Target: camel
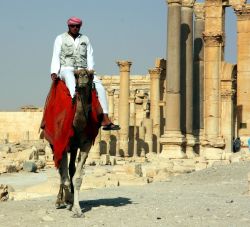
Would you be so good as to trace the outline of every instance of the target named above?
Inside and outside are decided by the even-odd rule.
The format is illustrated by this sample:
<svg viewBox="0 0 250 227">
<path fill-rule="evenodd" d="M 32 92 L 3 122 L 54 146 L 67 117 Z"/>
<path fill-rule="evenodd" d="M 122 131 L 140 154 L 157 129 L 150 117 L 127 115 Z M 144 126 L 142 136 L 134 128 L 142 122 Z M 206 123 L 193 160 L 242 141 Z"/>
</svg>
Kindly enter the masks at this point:
<svg viewBox="0 0 250 227">
<path fill-rule="evenodd" d="M 71 101 L 76 102 L 76 111 L 73 122 L 74 136 L 70 140 L 70 144 L 67 152 L 64 152 L 59 168 L 60 180 L 60 188 L 57 197 L 56 204 L 56 208 L 61 208 L 67 206 L 73 213 L 73 217 L 85 217 L 81 209 L 79 202 L 79 193 L 83 178 L 84 174 L 84 166 L 89 152 L 94 141 L 94 137 L 90 138 L 87 132 L 86 128 L 88 123 L 89 117 L 91 110 L 91 101 L 93 85 L 93 77 L 94 71 L 90 71 L 85 69 L 75 71 L 76 83 L 76 97 Z M 100 112 L 98 116 L 99 116 L 99 123 L 102 119 L 102 112 Z M 70 153 L 70 160 L 68 166 L 68 154 L 66 153 Z M 96 125 L 97 132 L 101 125 L 102 124 Z M 77 165 L 74 164 L 78 153 Z"/>
</svg>

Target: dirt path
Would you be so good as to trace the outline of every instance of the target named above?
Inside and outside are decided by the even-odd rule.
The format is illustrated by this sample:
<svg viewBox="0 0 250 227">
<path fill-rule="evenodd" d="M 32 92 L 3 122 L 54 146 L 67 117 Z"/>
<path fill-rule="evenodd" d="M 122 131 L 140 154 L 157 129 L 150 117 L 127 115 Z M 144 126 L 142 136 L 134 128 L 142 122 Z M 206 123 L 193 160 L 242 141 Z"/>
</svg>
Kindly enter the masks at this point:
<svg viewBox="0 0 250 227">
<path fill-rule="evenodd" d="M 77 219 L 71 217 L 71 212 L 65 209 L 57 210 L 54 208 L 55 196 L 22 201 L 10 201 L 0 203 L 0 226 L 7 227 L 17 226 L 28 227 L 39 227 L 94 226 L 120 227 L 125 226 L 133 227 L 172 226 L 241 226 L 250 226 L 250 196 L 243 194 L 248 190 L 247 177 L 247 173 L 250 172 L 250 162 L 242 162 L 224 166 L 220 166 L 207 169 L 189 174 L 173 177 L 167 182 L 154 183 L 143 186 L 135 186 L 99 189 L 83 191 L 81 194 L 81 206 L 85 212 L 85 218 Z"/>
</svg>

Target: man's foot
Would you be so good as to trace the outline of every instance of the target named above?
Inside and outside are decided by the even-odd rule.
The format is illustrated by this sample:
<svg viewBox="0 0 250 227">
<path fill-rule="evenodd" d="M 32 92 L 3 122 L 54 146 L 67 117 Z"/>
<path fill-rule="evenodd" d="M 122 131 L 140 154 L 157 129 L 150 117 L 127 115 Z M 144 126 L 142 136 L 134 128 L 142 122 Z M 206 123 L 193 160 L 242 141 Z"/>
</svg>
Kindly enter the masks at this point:
<svg viewBox="0 0 250 227">
<path fill-rule="evenodd" d="M 120 126 L 118 125 L 112 124 L 114 123 L 110 123 L 107 125 L 103 126 L 103 128 L 101 129 L 106 130 L 120 130 Z"/>
</svg>

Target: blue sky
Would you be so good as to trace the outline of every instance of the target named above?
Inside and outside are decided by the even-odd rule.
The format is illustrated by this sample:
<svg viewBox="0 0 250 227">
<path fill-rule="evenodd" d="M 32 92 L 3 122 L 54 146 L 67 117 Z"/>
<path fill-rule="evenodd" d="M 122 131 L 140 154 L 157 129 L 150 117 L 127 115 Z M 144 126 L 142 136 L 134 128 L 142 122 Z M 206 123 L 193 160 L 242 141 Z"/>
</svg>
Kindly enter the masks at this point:
<svg viewBox="0 0 250 227">
<path fill-rule="evenodd" d="M 167 8 L 165 0 L 128 0 L 124 1 L 114 0 L 42 0 L 2 0 L 0 8 L 0 23 L 1 29 L 0 50 L 0 60 L 1 64 L 0 71 L 1 78 L 0 89 L 0 111 L 7 110 L 15 110 L 22 106 L 27 105 L 43 106 L 45 100 L 51 83 L 50 76 L 50 64 L 54 40 L 57 35 L 67 31 L 66 20 L 72 16 L 77 16 L 83 19 L 84 23 L 81 32 L 89 37 L 94 50 L 95 63 L 95 69 L 98 75 L 119 75 L 119 70 L 116 64 L 116 60 L 129 60 L 133 62 L 131 69 L 131 74 L 146 74 L 149 68 L 153 68 L 156 57 L 165 58 L 166 54 L 166 22 Z M 236 18 L 232 10 L 227 9 L 226 37 L 227 36 L 226 60 L 232 63 L 236 61 Z"/>
</svg>

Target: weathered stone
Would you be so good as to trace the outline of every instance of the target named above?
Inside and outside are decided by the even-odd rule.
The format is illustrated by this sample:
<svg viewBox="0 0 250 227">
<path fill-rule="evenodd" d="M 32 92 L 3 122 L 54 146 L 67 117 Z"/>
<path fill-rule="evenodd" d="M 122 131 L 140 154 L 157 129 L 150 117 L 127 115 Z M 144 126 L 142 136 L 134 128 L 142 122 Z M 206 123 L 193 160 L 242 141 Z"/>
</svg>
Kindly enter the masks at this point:
<svg viewBox="0 0 250 227">
<path fill-rule="evenodd" d="M 221 149 L 209 147 L 208 146 L 205 150 L 204 148 L 204 154 L 203 152 L 204 157 L 208 160 L 221 160 L 222 158 L 223 150 Z"/>
<path fill-rule="evenodd" d="M 38 160 L 39 158 L 39 156 L 37 148 L 34 146 L 31 148 L 32 151 L 29 157 L 29 160 Z"/>
<path fill-rule="evenodd" d="M 38 160 L 35 162 L 37 167 L 37 169 L 43 169 L 46 165 L 46 161 L 44 160 L 38 159 L 40 160 Z"/>
<path fill-rule="evenodd" d="M 153 163 L 154 165 L 158 167 L 158 168 L 163 170 L 167 172 L 167 171 L 171 172 L 173 169 L 174 164 L 173 161 L 163 161 L 161 160 L 155 163 Z"/>
<path fill-rule="evenodd" d="M 207 163 L 205 162 L 199 162 L 201 163 L 196 163 L 195 166 L 195 171 L 197 171 L 202 170 L 207 168 Z"/>
<path fill-rule="evenodd" d="M 114 156 L 110 156 L 110 164 L 112 165 L 116 165 L 116 157 Z"/>
<path fill-rule="evenodd" d="M 21 161 L 26 161 L 31 160 L 29 159 L 33 157 L 33 154 L 34 150 L 30 148 L 28 149 L 26 149 L 20 152 L 16 152 L 13 157 L 15 161 L 16 160 Z"/>
<path fill-rule="evenodd" d="M 124 166 L 124 167 L 126 174 L 129 174 L 138 176 L 142 176 L 142 169 L 141 164 L 134 163 L 136 164 L 129 164 Z"/>
<path fill-rule="evenodd" d="M 156 153 L 150 152 L 151 153 L 147 153 L 146 156 L 147 160 L 149 161 L 153 161 L 158 159 L 158 155 Z"/>
<path fill-rule="evenodd" d="M 11 147 L 8 145 L 0 145 L 0 152 L 4 152 L 9 153 L 11 152 Z"/>
<path fill-rule="evenodd" d="M 35 162 L 31 161 L 25 161 L 23 164 L 23 170 L 27 172 L 36 172 L 37 168 L 37 166 Z"/>
<path fill-rule="evenodd" d="M 243 161 L 242 154 L 239 152 L 232 154 L 230 158 L 230 160 L 232 163 L 236 162 L 240 162 L 242 159 Z"/>
<path fill-rule="evenodd" d="M 16 165 L 12 164 L 11 165 L 7 165 L 6 168 L 6 172 L 9 173 L 18 172 L 17 167 L 16 169 Z"/>
<path fill-rule="evenodd" d="M 101 154 L 100 161 L 100 165 L 110 165 L 110 155 L 108 154 L 103 154 L 102 156 Z"/>
<path fill-rule="evenodd" d="M 193 167 L 195 166 L 196 161 L 193 159 L 175 159 L 171 160 L 175 166 L 178 165 Z"/>
<path fill-rule="evenodd" d="M 188 166 L 182 165 L 184 166 L 180 165 L 174 165 L 173 168 L 173 172 L 178 173 L 189 173 L 195 171 L 195 166 Z"/>
<path fill-rule="evenodd" d="M 146 165 L 142 166 L 142 176 L 145 177 L 150 178 L 154 178 L 157 174 L 159 172 L 159 168 L 153 165 L 147 165 L 145 166 Z"/>
<path fill-rule="evenodd" d="M 7 201 L 9 198 L 8 185 L 5 185 L 1 184 L 0 187 L 0 202 Z"/>
</svg>

